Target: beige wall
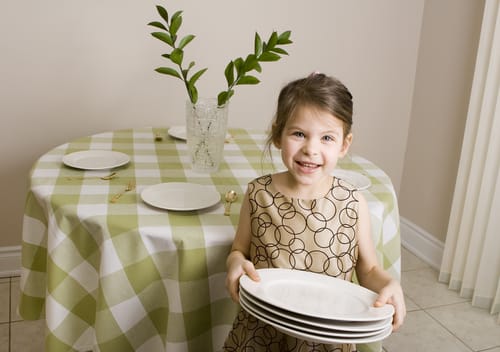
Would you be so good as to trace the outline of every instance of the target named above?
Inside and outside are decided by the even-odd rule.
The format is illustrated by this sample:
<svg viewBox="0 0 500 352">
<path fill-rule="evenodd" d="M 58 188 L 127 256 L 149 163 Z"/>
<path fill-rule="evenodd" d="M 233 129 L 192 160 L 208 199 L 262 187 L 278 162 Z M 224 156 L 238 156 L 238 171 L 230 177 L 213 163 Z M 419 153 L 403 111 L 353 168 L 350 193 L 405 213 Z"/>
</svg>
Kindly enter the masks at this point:
<svg viewBox="0 0 500 352">
<path fill-rule="evenodd" d="M 479 37 L 484 2 L 464 0 L 427 0 L 425 4 L 410 124 L 399 201 L 401 214 L 406 218 L 441 241 L 445 240 L 459 160 L 461 145 L 465 123 Z"/>
<path fill-rule="evenodd" d="M 273 113 L 276 96 L 282 85 L 291 79 L 319 70 L 338 77 L 349 86 L 355 98 L 354 151 L 372 160 L 390 175 L 397 191 L 405 196 L 401 214 L 431 231 L 442 229 L 443 219 L 430 217 L 423 210 L 432 213 L 434 204 L 424 199 L 416 205 L 405 187 L 413 187 L 414 183 L 402 177 L 417 177 L 419 172 L 432 179 L 419 164 L 418 137 L 413 130 L 428 135 L 420 115 L 429 111 L 416 106 L 416 102 L 426 104 L 423 94 L 427 85 L 433 86 L 429 66 L 423 59 L 431 54 L 430 40 L 434 31 L 442 33 L 436 21 L 442 21 L 447 31 L 438 50 L 445 55 L 446 49 L 473 57 L 476 30 L 480 10 L 468 0 L 447 1 L 454 15 L 436 19 L 428 6 L 424 16 L 424 4 L 431 4 L 444 14 L 445 10 L 437 5 L 440 0 L 382 0 L 372 1 L 316 0 L 311 2 L 283 0 L 255 1 L 222 0 L 207 2 L 192 0 L 172 0 L 167 3 L 172 10 L 184 9 L 183 33 L 195 33 L 198 38 L 188 47 L 187 58 L 196 61 L 199 67 L 210 67 L 200 83 L 201 95 L 213 96 L 224 87 L 223 68 L 229 59 L 247 54 L 253 47 L 253 34 L 256 30 L 264 36 L 272 30 L 292 30 L 293 46 L 289 47 L 290 56 L 281 62 L 265 64 L 259 87 L 239 87 L 230 107 L 230 126 L 266 128 Z M 39 156 L 51 148 L 76 137 L 107 130 L 143 126 L 165 126 L 183 122 L 185 94 L 179 82 L 156 73 L 152 69 L 162 64 L 163 46 L 149 35 L 151 29 L 145 24 L 158 18 L 154 6 L 159 1 L 111 0 L 104 1 L 28 0 L 2 2 L 0 12 L 0 116 L 1 120 L 0 157 L 0 223 L 0 246 L 19 246 L 24 201 L 30 168 Z M 444 125 L 453 124 L 454 144 L 448 148 L 447 140 L 433 139 L 434 150 L 441 150 L 455 160 L 462 126 L 465 94 L 461 91 L 451 98 L 438 88 L 435 93 L 454 106 L 453 101 L 462 102 L 457 108 L 460 124 L 455 126 L 456 112 L 449 107 L 439 115 Z M 451 86 L 460 85 L 470 86 L 470 74 L 462 71 L 472 60 L 461 58 L 449 61 L 453 69 L 442 71 L 441 80 Z M 454 174 L 442 175 L 445 184 L 453 184 Z M 438 197 L 450 199 L 450 188 Z M 420 44 L 421 25 L 425 42 Z M 425 50 L 419 54 L 419 44 Z"/>
</svg>

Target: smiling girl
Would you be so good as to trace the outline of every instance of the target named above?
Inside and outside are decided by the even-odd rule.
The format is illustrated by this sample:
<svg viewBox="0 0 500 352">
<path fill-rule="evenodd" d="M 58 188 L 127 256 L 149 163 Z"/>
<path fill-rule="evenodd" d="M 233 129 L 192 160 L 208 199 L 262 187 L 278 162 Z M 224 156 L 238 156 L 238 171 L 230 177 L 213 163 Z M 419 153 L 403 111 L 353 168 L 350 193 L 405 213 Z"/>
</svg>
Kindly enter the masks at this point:
<svg viewBox="0 0 500 352">
<path fill-rule="evenodd" d="M 406 311 L 401 285 L 378 265 L 371 235 L 370 216 L 366 200 L 353 186 L 332 176 L 338 160 L 345 156 L 352 142 L 352 96 L 346 87 L 337 79 L 316 73 L 304 78 L 291 82 L 282 89 L 278 99 L 277 110 L 268 141 L 268 148 L 272 145 L 281 150 L 281 155 L 286 171 L 260 177 L 250 182 L 242 204 L 239 223 L 231 251 L 227 259 L 227 272 L 226 285 L 233 300 L 239 302 L 239 278 L 244 274 L 256 281 L 260 280 L 256 268 L 285 268 L 319 273 L 351 281 L 354 271 L 361 285 L 378 293 L 374 306 L 394 305 L 393 330 L 397 329 L 403 322 Z M 355 346 L 350 344 L 336 345 L 319 344 L 286 335 L 241 309 L 225 342 L 224 351 L 355 351 Z"/>
</svg>

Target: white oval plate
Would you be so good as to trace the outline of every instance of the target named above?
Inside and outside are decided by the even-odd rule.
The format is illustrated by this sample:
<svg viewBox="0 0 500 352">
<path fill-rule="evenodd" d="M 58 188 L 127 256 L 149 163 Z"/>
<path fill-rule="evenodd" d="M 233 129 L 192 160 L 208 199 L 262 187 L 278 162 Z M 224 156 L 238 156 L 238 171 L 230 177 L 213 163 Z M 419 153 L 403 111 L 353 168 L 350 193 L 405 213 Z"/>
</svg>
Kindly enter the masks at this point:
<svg viewBox="0 0 500 352">
<path fill-rule="evenodd" d="M 126 154 L 119 152 L 107 150 L 85 150 L 71 153 L 63 156 L 62 161 L 65 165 L 75 168 L 89 170 L 98 170 L 115 168 L 126 164 L 130 161 L 130 157 Z"/>
<path fill-rule="evenodd" d="M 187 137 L 186 126 L 173 126 L 168 129 L 168 133 L 171 137 L 182 140 L 186 140 Z"/>
<path fill-rule="evenodd" d="M 382 331 L 370 336 L 360 337 L 339 337 L 332 334 L 327 335 L 315 333 L 310 333 L 302 331 L 296 328 L 292 328 L 285 326 L 278 321 L 269 318 L 268 316 L 261 314 L 252 308 L 245 299 L 240 300 L 240 305 L 249 313 L 253 315 L 260 320 L 275 327 L 277 329 L 288 335 L 290 335 L 300 339 L 326 344 L 355 344 L 368 343 L 383 340 L 391 334 L 392 330 L 392 325 L 388 326 Z"/>
<path fill-rule="evenodd" d="M 220 201 L 221 196 L 213 186 L 209 186 L 191 183 L 173 182 L 163 183 L 150 186 L 145 189 L 141 192 L 141 197 L 144 202 L 155 207 L 168 210 L 181 211 L 189 211 L 203 209 L 216 204 Z"/>
<path fill-rule="evenodd" d="M 378 308 L 372 307 L 378 294 L 363 287 L 344 280 L 321 274 L 297 270 L 273 268 L 271 269 L 257 269 L 261 280 L 257 283 L 244 274 L 240 279 L 240 284 L 247 293 L 267 303 L 286 310 L 314 318 L 350 321 L 374 321 L 390 318 L 394 313 L 393 305 L 385 305 Z"/>
<path fill-rule="evenodd" d="M 380 333 L 392 324 L 392 318 L 374 322 L 356 322 L 328 321 L 319 325 L 318 319 L 308 319 L 292 312 L 281 311 L 275 307 L 270 306 L 258 301 L 244 290 L 240 288 L 240 297 L 255 311 L 270 318 L 275 321 L 279 321 L 282 325 L 309 333 L 325 335 L 334 335 L 337 337 L 365 337 L 374 335 Z"/>
<path fill-rule="evenodd" d="M 267 304 L 246 292 L 243 287 L 240 287 L 240 295 L 244 296 L 247 302 L 252 304 L 254 308 L 259 308 L 261 312 L 266 312 L 270 315 L 280 317 L 286 321 L 293 322 L 294 325 L 308 326 L 315 329 L 328 330 L 335 330 L 341 332 L 348 332 L 351 334 L 357 333 L 364 334 L 375 331 L 380 331 L 392 323 L 392 317 L 385 319 L 367 322 L 361 321 L 351 321 L 333 320 L 308 317 Z"/>
<path fill-rule="evenodd" d="M 347 182 L 359 190 L 363 190 L 368 188 L 371 186 L 371 182 L 369 178 L 361 173 L 349 170 L 341 169 L 336 168 L 333 172 L 332 175 Z"/>
</svg>

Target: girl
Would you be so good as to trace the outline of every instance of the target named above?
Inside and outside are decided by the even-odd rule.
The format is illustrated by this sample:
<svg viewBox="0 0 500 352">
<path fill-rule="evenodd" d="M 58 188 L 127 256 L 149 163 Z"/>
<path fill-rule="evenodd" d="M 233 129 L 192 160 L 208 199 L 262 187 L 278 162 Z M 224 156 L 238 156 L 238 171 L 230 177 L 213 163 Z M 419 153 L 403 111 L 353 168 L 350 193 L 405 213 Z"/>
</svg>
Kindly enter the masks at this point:
<svg viewBox="0 0 500 352">
<path fill-rule="evenodd" d="M 239 223 L 231 251 L 227 259 L 227 272 L 226 285 L 233 300 L 239 302 L 239 277 L 245 274 L 255 281 L 260 280 L 256 269 L 279 267 L 321 273 L 351 281 L 354 270 L 361 285 L 378 293 L 374 306 L 381 306 L 387 303 L 394 305 L 393 331 L 402 324 L 406 312 L 401 285 L 378 266 L 371 235 L 370 216 L 367 204 L 363 196 L 350 185 L 331 176 L 338 160 L 346 155 L 352 141 L 352 96 L 346 87 L 336 79 L 316 72 L 308 77 L 291 82 L 282 89 L 278 99 L 277 110 L 268 141 L 267 148 L 273 145 L 281 150 L 281 155 L 286 171 L 260 177 L 250 182 L 242 204 Z M 325 345 L 302 340 L 283 334 L 271 326 L 260 321 L 241 309 L 226 340 L 224 351 L 354 351 L 355 345 Z"/>
</svg>

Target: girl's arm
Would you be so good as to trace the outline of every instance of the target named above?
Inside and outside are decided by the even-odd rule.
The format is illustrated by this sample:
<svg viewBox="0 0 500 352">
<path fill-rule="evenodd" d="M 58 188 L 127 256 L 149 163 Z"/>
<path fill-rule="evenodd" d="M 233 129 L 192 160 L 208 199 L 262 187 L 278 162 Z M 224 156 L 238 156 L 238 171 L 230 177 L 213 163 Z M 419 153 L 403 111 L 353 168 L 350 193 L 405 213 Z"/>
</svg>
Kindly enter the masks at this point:
<svg viewBox="0 0 500 352">
<path fill-rule="evenodd" d="M 231 250 L 226 262 L 227 270 L 226 283 L 226 287 L 233 301 L 239 302 L 239 279 L 243 274 L 247 274 L 252 280 L 259 281 L 259 277 L 252 262 L 248 259 L 251 239 L 250 220 L 250 206 L 248 198 L 248 190 L 244 197 L 241 208 L 239 222 Z"/>
<path fill-rule="evenodd" d="M 374 304 L 375 307 L 379 307 L 389 303 L 395 307 L 395 313 L 393 317 L 393 330 L 397 330 L 403 323 L 406 312 L 403 291 L 398 281 L 394 279 L 384 270 L 379 266 L 376 255 L 375 247 L 373 243 L 371 232 L 370 215 L 367 203 L 364 197 L 358 192 L 359 203 L 357 231 L 359 254 L 356 266 L 356 273 L 360 284 L 365 287 L 380 294 Z"/>
</svg>

